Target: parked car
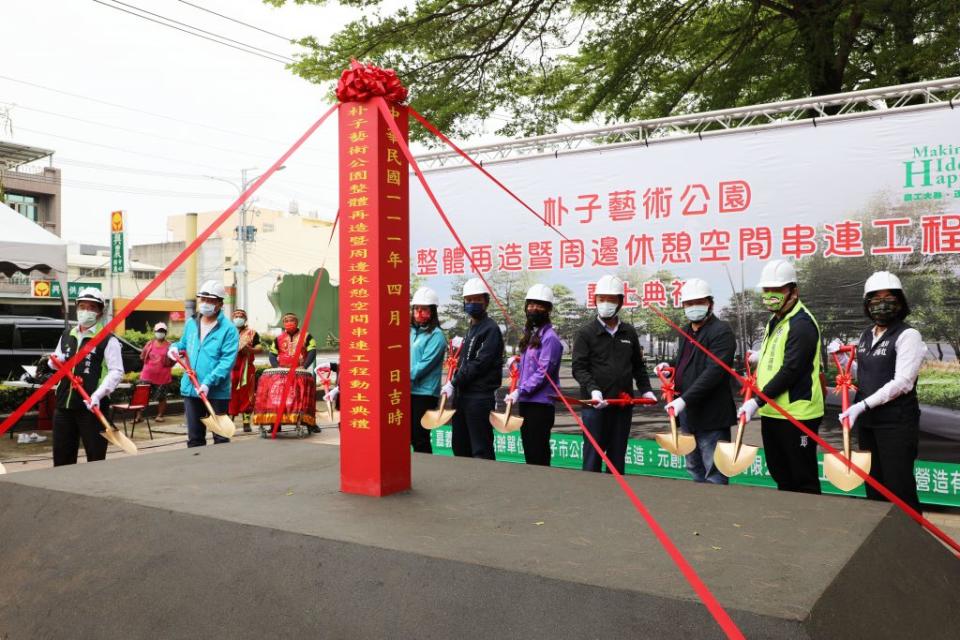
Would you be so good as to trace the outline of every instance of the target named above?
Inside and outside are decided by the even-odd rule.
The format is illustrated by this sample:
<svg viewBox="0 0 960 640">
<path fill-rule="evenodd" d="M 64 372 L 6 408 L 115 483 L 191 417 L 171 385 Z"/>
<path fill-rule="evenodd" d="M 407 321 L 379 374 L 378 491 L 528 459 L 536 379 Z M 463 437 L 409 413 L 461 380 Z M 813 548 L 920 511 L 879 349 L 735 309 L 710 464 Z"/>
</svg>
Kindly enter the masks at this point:
<svg viewBox="0 0 960 640">
<path fill-rule="evenodd" d="M 19 379 L 24 372 L 22 366 L 35 365 L 45 355 L 53 353 L 64 330 L 64 321 L 55 318 L 36 316 L 22 316 L 0 315 L 0 379 Z M 121 345 L 125 372 L 141 371 L 142 367 L 140 356 L 140 349 L 118 335 Z"/>
</svg>

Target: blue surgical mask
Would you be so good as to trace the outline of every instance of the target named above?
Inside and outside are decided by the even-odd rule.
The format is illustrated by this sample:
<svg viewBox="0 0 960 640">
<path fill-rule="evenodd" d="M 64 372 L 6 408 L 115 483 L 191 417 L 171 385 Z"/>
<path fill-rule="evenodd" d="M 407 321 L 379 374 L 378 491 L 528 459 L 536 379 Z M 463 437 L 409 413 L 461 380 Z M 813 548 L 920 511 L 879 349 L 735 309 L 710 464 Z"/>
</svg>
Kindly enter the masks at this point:
<svg viewBox="0 0 960 640">
<path fill-rule="evenodd" d="M 703 321 L 707 316 L 709 312 L 709 305 L 693 305 L 688 307 L 684 307 L 684 313 L 687 319 L 694 323 Z"/>
<path fill-rule="evenodd" d="M 216 308 L 214 304 L 210 303 L 201 303 L 198 305 L 198 309 L 201 314 L 206 317 L 212 317 L 216 312 Z"/>
<path fill-rule="evenodd" d="M 241 317 L 236 317 L 232 319 L 234 326 L 239 329 L 244 327 L 246 323 L 246 319 Z"/>
<path fill-rule="evenodd" d="M 484 316 L 485 312 L 484 304 L 479 302 L 466 302 L 464 305 L 464 311 L 470 316 L 475 319 L 480 319 Z"/>
</svg>

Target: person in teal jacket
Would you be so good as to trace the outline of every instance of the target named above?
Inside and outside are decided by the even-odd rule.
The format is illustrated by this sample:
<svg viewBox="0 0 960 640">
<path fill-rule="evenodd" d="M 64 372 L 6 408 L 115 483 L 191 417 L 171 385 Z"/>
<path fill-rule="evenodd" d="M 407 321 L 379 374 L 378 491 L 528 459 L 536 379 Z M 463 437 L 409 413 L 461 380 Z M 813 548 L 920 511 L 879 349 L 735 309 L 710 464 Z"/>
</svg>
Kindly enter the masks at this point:
<svg viewBox="0 0 960 640">
<path fill-rule="evenodd" d="M 227 414 L 231 391 L 231 371 L 238 351 L 239 335 L 231 320 L 223 314 L 222 309 L 225 292 L 223 285 L 217 281 L 211 280 L 204 283 L 198 294 L 198 315 L 189 319 L 186 324 L 181 339 L 169 347 L 169 355 L 172 360 L 182 352 L 186 353 L 190 367 L 195 371 L 202 392 L 206 395 L 216 414 Z M 188 435 L 188 447 L 202 446 L 206 445 L 206 429 L 201 420 L 207 412 L 188 375 L 184 375 L 181 380 L 181 394 L 183 398 Z M 213 434 L 214 444 L 228 442 L 228 438 Z"/>
<path fill-rule="evenodd" d="M 425 412 L 436 408 L 439 401 L 444 358 L 446 351 L 446 340 L 439 326 L 437 310 L 439 299 L 435 291 L 426 287 L 421 287 L 414 294 L 411 304 L 411 412 L 411 444 L 415 452 L 432 453 L 432 449 L 429 432 L 421 426 L 420 421 Z"/>
</svg>

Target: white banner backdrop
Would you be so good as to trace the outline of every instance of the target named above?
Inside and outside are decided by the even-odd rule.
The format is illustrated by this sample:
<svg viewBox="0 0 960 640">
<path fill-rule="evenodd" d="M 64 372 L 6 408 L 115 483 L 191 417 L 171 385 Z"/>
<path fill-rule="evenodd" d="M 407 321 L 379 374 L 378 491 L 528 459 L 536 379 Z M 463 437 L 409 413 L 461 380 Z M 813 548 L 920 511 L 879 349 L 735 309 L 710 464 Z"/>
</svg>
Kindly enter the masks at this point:
<svg viewBox="0 0 960 640">
<path fill-rule="evenodd" d="M 927 254 L 960 254 L 960 111 L 946 108 L 822 123 L 661 142 L 648 147 L 600 148 L 565 155 L 532 157 L 487 166 L 488 170 L 558 228 L 565 240 L 472 167 L 432 170 L 425 175 L 482 272 L 525 271 L 544 284 L 566 284 L 580 301 L 588 302 L 589 284 L 605 273 L 627 274 L 634 302 L 675 306 L 680 281 L 689 277 L 702 277 L 712 285 L 718 304 L 724 304 L 742 280 L 748 290 L 756 284 L 763 262 L 771 258 L 901 256 L 908 252 Z M 411 187 L 411 271 L 450 300 L 454 278 L 470 275 L 471 267 L 418 183 Z"/>
</svg>

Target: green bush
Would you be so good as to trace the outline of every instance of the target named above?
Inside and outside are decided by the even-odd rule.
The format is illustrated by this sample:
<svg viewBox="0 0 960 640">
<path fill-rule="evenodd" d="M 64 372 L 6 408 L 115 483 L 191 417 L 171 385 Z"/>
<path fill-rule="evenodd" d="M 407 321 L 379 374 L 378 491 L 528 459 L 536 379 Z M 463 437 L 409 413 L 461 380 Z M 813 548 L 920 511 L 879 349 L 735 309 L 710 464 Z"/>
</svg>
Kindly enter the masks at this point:
<svg viewBox="0 0 960 640">
<path fill-rule="evenodd" d="M 28 388 L 0 387 L 0 414 L 9 414 L 18 408 L 29 396 L 35 390 Z"/>
</svg>

